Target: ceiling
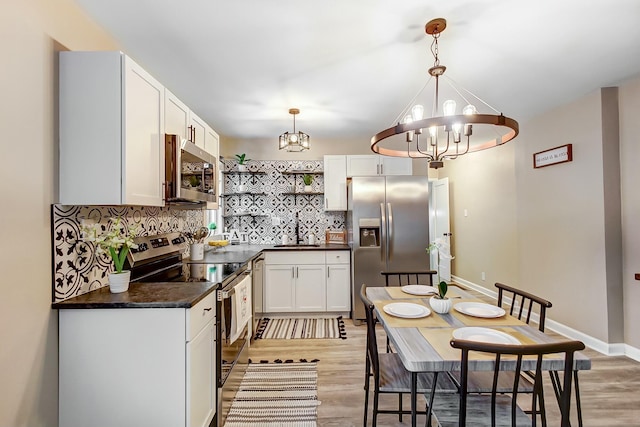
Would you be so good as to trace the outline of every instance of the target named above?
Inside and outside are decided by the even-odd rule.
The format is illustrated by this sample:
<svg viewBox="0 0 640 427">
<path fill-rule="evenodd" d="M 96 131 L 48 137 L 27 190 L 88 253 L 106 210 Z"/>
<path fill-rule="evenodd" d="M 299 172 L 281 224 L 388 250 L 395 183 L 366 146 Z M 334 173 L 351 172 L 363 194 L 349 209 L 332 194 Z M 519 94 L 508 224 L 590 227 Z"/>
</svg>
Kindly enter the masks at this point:
<svg viewBox="0 0 640 427">
<path fill-rule="evenodd" d="M 509 117 L 524 121 L 548 109 L 576 99 L 601 87 L 611 86 L 640 73 L 640 0 L 542 0 L 525 2 L 510 0 L 404 0 L 400 1 L 384 0 L 228 0 L 76 0 L 80 7 L 119 42 L 122 49 L 173 92 L 223 136 L 244 139 L 276 138 L 281 132 L 293 130 L 289 108 L 300 108 L 295 127 L 316 139 L 369 139 L 377 132 L 394 124 L 400 113 L 428 79 L 427 69 L 432 66 L 431 37 L 425 34 L 424 24 L 434 18 L 446 18 L 447 26 L 439 41 L 440 63 L 447 66 L 446 75 Z"/>
</svg>

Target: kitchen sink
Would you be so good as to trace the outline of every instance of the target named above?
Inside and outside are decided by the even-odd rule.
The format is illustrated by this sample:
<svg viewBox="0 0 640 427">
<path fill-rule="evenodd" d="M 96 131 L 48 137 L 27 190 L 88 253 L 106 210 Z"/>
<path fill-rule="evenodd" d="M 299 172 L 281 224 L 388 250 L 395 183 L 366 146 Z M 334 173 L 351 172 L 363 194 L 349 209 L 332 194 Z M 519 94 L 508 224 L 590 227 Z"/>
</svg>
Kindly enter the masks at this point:
<svg viewBox="0 0 640 427">
<path fill-rule="evenodd" d="M 321 245 L 317 244 L 277 244 L 273 246 L 276 248 L 293 247 L 318 247 Z"/>
</svg>

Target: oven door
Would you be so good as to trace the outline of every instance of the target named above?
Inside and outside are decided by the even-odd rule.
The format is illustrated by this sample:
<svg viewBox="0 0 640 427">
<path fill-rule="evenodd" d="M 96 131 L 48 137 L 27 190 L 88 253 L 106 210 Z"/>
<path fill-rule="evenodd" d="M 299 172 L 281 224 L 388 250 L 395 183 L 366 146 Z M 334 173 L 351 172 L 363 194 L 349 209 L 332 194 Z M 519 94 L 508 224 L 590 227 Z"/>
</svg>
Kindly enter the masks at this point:
<svg viewBox="0 0 640 427">
<path fill-rule="evenodd" d="M 245 271 L 223 284 L 219 293 L 221 315 L 218 323 L 219 351 L 219 372 L 218 419 L 219 427 L 223 425 L 243 377 L 248 363 L 248 347 L 251 319 L 251 271 Z"/>
</svg>

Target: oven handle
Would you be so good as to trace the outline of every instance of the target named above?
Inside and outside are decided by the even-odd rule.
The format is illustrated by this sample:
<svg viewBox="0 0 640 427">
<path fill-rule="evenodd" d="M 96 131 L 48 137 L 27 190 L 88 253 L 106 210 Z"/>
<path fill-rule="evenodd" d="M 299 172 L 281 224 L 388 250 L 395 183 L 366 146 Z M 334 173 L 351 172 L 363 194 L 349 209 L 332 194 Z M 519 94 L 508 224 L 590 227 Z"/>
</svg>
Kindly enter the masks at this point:
<svg viewBox="0 0 640 427">
<path fill-rule="evenodd" d="M 250 274 L 250 271 L 245 271 L 240 274 L 236 276 L 232 279 L 230 289 L 226 290 L 221 290 L 219 296 L 220 294 L 219 299 L 227 299 L 233 295 L 234 295 L 236 291 L 235 288 L 237 284 L 241 282 L 244 278 L 246 276 Z M 225 288 L 229 288 L 228 284 Z"/>
<path fill-rule="evenodd" d="M 163 268 L 141 276 L 135 279 L 135 283 L 136 282 L 142 281 L 147 278 L 169 270 L 174 269 L 177 267 L 182 267 L 183 263 L 179 262 L 172 265 Z"/>
</svg>

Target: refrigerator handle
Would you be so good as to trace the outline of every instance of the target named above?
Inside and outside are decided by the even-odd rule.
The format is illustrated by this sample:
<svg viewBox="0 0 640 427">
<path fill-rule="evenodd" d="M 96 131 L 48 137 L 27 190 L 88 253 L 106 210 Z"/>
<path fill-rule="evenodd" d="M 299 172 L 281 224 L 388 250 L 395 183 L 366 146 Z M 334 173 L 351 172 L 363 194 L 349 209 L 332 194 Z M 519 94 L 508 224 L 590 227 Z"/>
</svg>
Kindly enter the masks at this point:
<svg viewBox="0 0 640 427">
<path fill-rule="evenodd" d="M 393 256 L 394 236 L 393 229 L 394 231 L 393 216 L 391 203 L 387 203 L 388 217 L 387 215 L 388 221 L 388 228 L 387 226 L 388 232 L 387 234 L 388 238 L 388 260 L 391 261 Z"/>
<path fill-rule="evenodd" d="M 380 203 L 381 226 L 380 229 L 380 249 L 381 261 L 386 267 L 386 261 L 387 239 L 387 225 L 385 212 L 384 203 Z"/>
</svg>

